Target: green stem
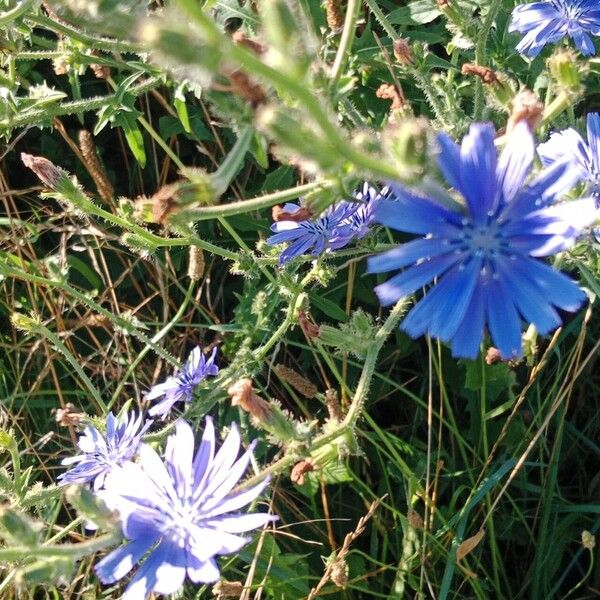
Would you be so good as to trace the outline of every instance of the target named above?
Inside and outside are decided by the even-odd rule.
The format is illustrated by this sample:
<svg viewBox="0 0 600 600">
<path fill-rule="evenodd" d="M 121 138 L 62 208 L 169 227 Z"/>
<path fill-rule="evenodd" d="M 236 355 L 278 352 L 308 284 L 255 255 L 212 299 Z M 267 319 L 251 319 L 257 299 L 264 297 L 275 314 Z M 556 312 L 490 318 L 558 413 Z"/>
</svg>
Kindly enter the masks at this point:
<svg viewBox="0 0 600 600">
<path fill-rule="evenodd" d="M 180 368 L 180 363 L 171 356 L 167 351 L 153 343 L 151 339 L 136 329 L 134 325 L 125 319 L 114 314 L 92 300 L 85 294 L 63 282 L 52 281 L 45 278 L 12 268 L 0 261 L 0 274 L 9 277 L 26 281 L 43 286 L 61 290 L 78 300 L 126 331 L 130 335 L 137 338 L 144 343 L 150 346 L 157 355 L 161 357 L 174 367 Z"/>
<path fill-rule="evenodd" d="M 93 36 L 78 29 L 64 22 L 58 22 L 42 14 L 32 15 L 27 19 L 34 24 L 41 26 L 58 33 L 63 34 L 73 39 L 93 48 L 110 52 L 138 52 L 142 49 L 140 45 L 129 42 L 108 38 Z"/>
<path fill-rule="evenodd" d="M 41 122 L 46 122 L 53 117 L 68 115 L 97 110 L 108 104 L 115 102 L 118 98 L 115 94 L 75 101 L 67 102 L 54 106 L 50 106 L 40 109 L 26 111 L 0 120 L 0 129 L 19 127 L 31 124 L 37 124 Z M 130 88 L 127 92 L 134 96 L 143 94 L 161 85 L 162 81 L 158 78 L 151 77 L 144 82 Z"/>
<path fill-rule="evenodd" d="M 61 352 L 67 361 L 83 382 L 92 396 L 98 406 L 105 416 L 108 412 L 108 408 L 101 397 L 100 393 L 86 374 L 80 364 L 57 335 L 45 326 L 41 324 L 37 324 L 31 328 L 31 333 L 43 335 Z"/>
<path fill-rule="evenodd" d="M 361 414 L 368 394 L 368 390 L 374 373 L 377 360 L 380 351 L 384 343 L 398 323 L 405 311 L 409 300 L 403 298 L 396 303 L 382 327 L 377 332 L 370 348 L 367 353 L 360 379 L 351 404 L 342 424 L 353 429 Z"/>
<path fill-rule="evenodd" d="M 286 91 L 291 97 L 295 97 L 308 112 L 319 126 L 333 148 L 343 157 L 361 169 L 372 173 L 385 179 L 397 179 L 400 175 L 395 167 L 378 157 L 363 154 L 355 149 L 348 140 L 344 138 L 339 128 L 335 126 L 331 117 L 323 108 L 304 81 L 300 81 L 281 70 L 273 68 L 266 64 L 257 56 L 242 46 L 233 44 L 229 38 L 222 33 L 214 22 L 205 14 L 200 6 L 193 0 L 178 0 L 180 4 L 204 34 L 208 43 L 218 48 L 223 56 L 242 66 L 246 70 L 255 74 L 269 81 L 275 86 Z"/>
<path fill-rule="evenodd" d="M 26 546 L 20 547 L 0 548 L 0 561 L 9 562 L 32 557 L 37 559 L 46 557 L 50 558 L 55 557 L 71 557 L 76 560 L 118 543 L 122 538 L 121 533 L 111 533 L 86 541 L 76 544 L 68 544 L 39 546 L 34 548 Z"/>
<path fill-rule="evenodd" d="M 192 209 L 185 209 L 185 214 L 186 220 L 194 222 L 222 217 L 226 217 L 241 214 L 246 214 L 250 212 L 268 208 L 286 201 L 297 198 L 314 190 L 328 187 L 324 182 L 313 182 L 285 190 L 276 192 L 255 198 L 251 199 L 213 206 L 209 206 Z"/>
<path fill-rule="evenodd" d="M 306 453 L 312 453 L 316 450 L 336 440 L 353 432 L 355 426 L 362 413 L 371 381 L 375 371 L 376 362 L 383 344 L 396 326 L 405 310 L 408 301 L 402 298 L 394 307 L 383 325 L 377 332 L 371 346 L 368 351 L 359 382 L 349 409 L 344 419 L 336 430 L 330 433 L 317 436 L 311 443 Z M 253 486 L 269 475 L 275 475 L 286 470 L 298 460 L 297 452 L 293 451 L 266 468 L 258 474 L 245 481 L 238 489 L 243 489 Z M 297 295 L 290 305 L 290 307 L 295 306 Z M 279 329 L 284 333 L 283 326 L 287 322 L 287 318 Z M 270 341 L 274 340 L 270 347 L 277 341 L 274 334 Z M 288 318 L 292 312 L 288 310 Z M 262 356 L 267 354 L 263 351 Z"/>
<path fill-rule="evenodd" d="M 354 40 L 358 18 L 361 6 L 361 0 L 349 0 L 347 5 L 343 31 L 332 69 L 330 85 L 333 91 L 337 86 L 346 62 L 347 56 L 350 51 Z"/>
<path fill-rule="evenodd" d="M 379 6 L 376 0 L 365 0 L 369 8 L 376 18 L 380 24 L 385 30 L 389 37 L 394 41 L 398 36 L 396 31 L 382 11 Z"/>
<path fill-rule="evenodd" d="M 184 298 L 179 308 L 171 320 L 158 332 L 152 337 L 151 341 L 155 344 L 161 341 L 170 330 L 174 327 L 185 312 L 191 300 L 196 281 L 192 280 L 189 285 Z M 121 379 L 110 400 L 107 407 L 110 410 L 118 398 L 128 379 L 140 363 L 151 348 L 151 345 L 146 345 L 138 354 L 133 362 L 129 367 L 127 371 Z"/>
<path fill-rule="evenodd" d="M 0 27 L 4 27 L 21 16 L 26 13 L 36 0 L 24 0 L 19 4 L 18 4 L 13 8 L 3 13 L 0 13 Z"/>
<path fill-rule="evenodd" d="M 477 36 L 475 52 L 475 61 L 477 65 L 486 65 L 486 45 L 490 30 L 502 5 L 503 0 L 492 0 L 485 19 Z M 483 85 L 480 79 L 476 77 L 476 85 L 474 105 L 474 120 L 478 120 L 482 118 L 483 106 Z"/>
</svg>

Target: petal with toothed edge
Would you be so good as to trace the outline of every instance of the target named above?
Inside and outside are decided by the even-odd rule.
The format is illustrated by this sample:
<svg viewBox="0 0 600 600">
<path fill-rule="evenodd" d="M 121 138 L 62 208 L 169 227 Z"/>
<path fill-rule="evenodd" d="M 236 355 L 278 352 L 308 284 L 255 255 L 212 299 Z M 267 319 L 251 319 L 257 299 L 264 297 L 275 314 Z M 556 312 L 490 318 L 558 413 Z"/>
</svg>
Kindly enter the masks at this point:
<svg viewBox="0 0 600 600">
<path fill-rule="evenodd" d="M 188 552 L 187 573 L 190 579 L 195 583 L 212 583 L 218 580 L 220 576 L 220 573 L 216 561 L 211 558 L 205 561 L 198 560 L 193 554 Z"/>
<path fill-rule="evenodd" d="M 435 238 L 421 238 L 403 244 L 389 251 L 368 258 L 367 263 L 367 273 L 378 273 L 387 272 L 403 268 L 414 263 L 423 258 L 432 258 L 453 251 L 452 247 L 447 240 Z"/>
<path fill-rule="evenodd" d="M 515 274 L 510 263 L 506 261 L 497 261 L 496 266 L 497 272 L 501 277 L 508 294 L 513 300 L 524 319 L 529 323 L 533 323 L 540 334 L 544 335 L 560 326 L 561 320 L 558 314 L 533 280 L 520 278 Z"/>
<path fill-rule="evenodd" d="M 111 584 L 121 579 L 130 572 L 137 563 L 157 540 L 157 536 L 138 539 L 121 546 L 106 556 L 95 565 L 94 569 L 99 579 L 105 584 Z"/>
<path fill-rule="evenodd" d="M 180 497 L 185 497 L 191 492 L 192 476 L 192 467 L 194 448 L 194 436 L 191 427 L 184 421 L 180 419 L 176 422 L 175 429 L 175 433 L 168 438 L 164 455 L 167 470 L 174 484 L 175 490 Z"/>
<path fill-rule="evenodd" d="M 478 282 L 476 289 L 472 295 L 470 304 L 466 312 L 467 316 L 463 319 L 451 340 L 451 350 L 454 357 L 474 360 L 478 356 L 483 338 L 485 319 L 484 296 L 481 283 Z"/>
<path fill-rule="evenodd" d="M 485 305 L 490 333 L 493 343 L 498 349 L 503 359 L 510 359 L 519 358 L 522 354 L 521 327 L 521 321 L 512 299 L 507 292 L 502 280 L 491 276 L 483 287 L 485 298 Z"/>
<path fill-rule="evenodd" d="M 490 123 L 475 123 L 470 126 L 468 134 L 464 137 L 461 146 L 460 190 L 465 198 L 470 214 L 476 224 L 484 223 L 489 213 L 492 209 L 497 190 L 496 179 L 497 153 L 494 141 L 496 134 L 494 126 Z"/>
<path fill-rule="evenodd" d="M 420 263 L 393 277 L 387 281 L 375 287 L 375 291 L 381 304 L 385 306 L 391 305 L 400 299 L 409 295 L 418 289 L 428 284 L 436 277 L 441 275 L 453 265 L 461 261 L 464 255 L 452 253 L 453 254 L 435 257 L 430 260 Z"/>
<path fill-rule="evenodd" d="M 154 592 L 162 594 L 172 594 L 179 590 L 182 586 L 185 578 L 186 570 L 186 553 L 184 548 L 171 541 L 163 540 L 155 552 L 160 550 L 162 559 L 159 565 L 157 566 L 155 575 L 156 579 L 153 589 Z"/>
<path fill-rule="evenodd" d="M 512 201 L 522 187 L 531 169 L 535 154 L 535 142 L 526 122 L 520 122 L 509 135 L 506 147 L 501 154 L 498 163 L 497 171 L 498 187 L 502 195 L 498 199 L 505 203 Z"/>
</svg>

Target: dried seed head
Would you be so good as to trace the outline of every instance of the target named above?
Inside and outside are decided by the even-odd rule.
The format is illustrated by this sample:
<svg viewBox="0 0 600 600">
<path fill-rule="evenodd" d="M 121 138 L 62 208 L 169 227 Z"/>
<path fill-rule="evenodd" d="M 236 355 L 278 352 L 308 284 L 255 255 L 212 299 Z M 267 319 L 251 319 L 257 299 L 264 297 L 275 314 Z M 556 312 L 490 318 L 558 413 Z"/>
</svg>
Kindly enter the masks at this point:
<svg viewBox="0 0 600 600">
<path fill-rule="evenodd" d="M 274 368 L 275 373 L 277 374 L 279 378 L 286 382 L 302 395 L 307 398 L 312 398 L 316 395 L 318 391 L 315 385 L 296 371 L 282 364 L 277 364 Z"/>
<path fill-rule="evenodd" d="M 165 225 L 168 221 L 169 217 L 179 208 L 179 183 L 173 183 L 164 186 L 157 191 L 154 195 L 149 198 L 145 196 L 138 197 L 135 201 L 134 211 L 137 217 L 142 221 Z"/>
<path fill-rule="evenodd" d="M 341 559 L 337 559 L 333 564 L 331 568 L 330 578 L 333 583 L 339 588 L 345 588 L 348 582 L 348 566 L 345 560 Z"/>
<path fill-rule="evenodd" d="M 486 84 L 490 84 L 498 82 L 498 77 L 494 71 L 490 68 L 472 63 L 466 63 L 462 65 L 461 73 L 464 75 L 474 75 L 478 77 Z"/>
<path fill-rule="evenodd" d="M 258 55 L 261 55 L 265 53 L 267 49 L 266 45 L 262 42 L 250 39 L 245 33 L 240 30 L 236 30 L 232 36 L 232 40 L 235 44 L 243 46 L 252 51 Z"/>
<path fill-rule="evenodd" d="M 196 246 L 190 246 L 189 250 L 189 254 L 188 277 L 193 281 L 199 281 L 203 276 L 205 265 L 203 249 Z"/>
<path fill-rule="evenodd" d="M 92 134 L 86 130 L 80 130 L 78 137 L 79 145 L 84 162 L 87 169 L 93 179 L 99 194 L 101 198 L 107 202 L 111 202 L 114 196 L 114 189 L 98 156 Z"/>
<path fill-rule="evenodd" d="M 316 468 L 315 462 L 310 459 L 304 459 L 295 464 L 292 469 L 290 475 L 290 479 L 294 484 L 299 485 L 303 485 L 305 482 L 305 475 L 308 473 L 313 472 Z"/>
<path fill-rule="evenodd" d="M 376 97 L 383 99 L 392 100 L 391 110 L 400 110 L 404 108 L 405 104 L 405 100 L 401 93 L 398 89 L 394 84 L 381 84 L 379 88 L 376 91 Z"/>
<path fill-rule="evenodd" d="M 526 122 L 532 132 L 541 124 L 544 109 L 544 105 L 533 92 L 525 88 L 516 94 L 512 101 L 512 111 L 507 124 L 507 133 L 508 135 L 517 124 L 523 121 Z"/>
<path fill-rule="evenodd" d="M 413 54 L 409 42 L 403 38 L 399 38 L 393 41 L 393 52 L 396 59 L 400 64 L 404 65 L 408 65 L 412 64 L 413 60 Z"/>
<path fill-rule="evenodd" d="M 277 222 L 282 221 L 288 221 L 299 222 L 307 220 L 312 217 L 312 213 L 309 208 L 305 207 L 301 207 L 297 210 L 293 212 L 286 211 L 281 206 L 276 205 L 272 207 L 272 215 L 273 221 Z"/>
<path fill-rule="evenodd" d="M 341 421 L 341 409 L 339 400 L 339 396 L 336 390 L 330 388 L 325 391 L 325 399 L 330 419 L 337 421 Z"/>
<path fill-rule="evenodd" d="M 39 157 L 24 153 L 21 153 L 21 159 L 24 165 L 32 170 L 45 185 L 50 188 L 55 188 L 60 179 L 66 174 L 62 170 L 47 159 L 43 157 Z"/>
<path fill-rule="evenodd" d="M 340 8 L 340 0 L 325 0 L 325 7 L 326 13 L 327 23 L 329 27 L 333 32 L 343 27 L 343 19 Z"/>
<path fill-rule="evenodd" d="M 305 336 L 309 339 L 314 339 L 319 337 L 320 330 L 319 326 L 312 321 L 310 315 L 303 310 L 299 310 L 297 315 L 300 326 Z"/>
<path fill-rule="evenodd" d="M 500 352 L 497 348 L 491 347 L 487 349 L 485 360 L 486 364 L 491 365 L 501 361 L 502 360 Z"/>
<path fill-rule="evenodd" d="M 261 85 L 254 83 L 245 71 L 238 69 L 227 74 L 230 82 L 230 88 L 232 92 L 250 104 L 255 108 L 265 103 L 267 99 L 267 95 Z"/>
<path fill-rule="evenodd" d="M 242 595 L 244 588 L 243 583 L 238 581 L 232 582 L 223 580 L 217 582 L 212 589 L 212 594 L 220 598 L 238 598 Z"/>
<path fill-rule="evenodd" d="M 66 427 L 70 426 L 79 427 L 85 418 L 85 413 L 79 412 L 72 403 L 67 403 L 64 408 L 58 408 L 55 412 L 55 421 L 61 426 Z"/>
<path fill-rule="evenodd" d="M 423 519 L 419 513 L 413 509 L 409 509 L 407 514 L 407 518 L 409 525 L 415 529 L 423 529 L 424 525 Z"/>
<path fill-rule="evenodd" d="M 231 397 L 232 405 L 241 407 L 245 411 L 251 414 L 253 418 L 260 422 L 266 421 L 271 413 L 271 408 L 268 402 L 254 392 L 251 379 L 243 378 L 234 383 L 228 388 L 227 392 Z"/>
</svg>

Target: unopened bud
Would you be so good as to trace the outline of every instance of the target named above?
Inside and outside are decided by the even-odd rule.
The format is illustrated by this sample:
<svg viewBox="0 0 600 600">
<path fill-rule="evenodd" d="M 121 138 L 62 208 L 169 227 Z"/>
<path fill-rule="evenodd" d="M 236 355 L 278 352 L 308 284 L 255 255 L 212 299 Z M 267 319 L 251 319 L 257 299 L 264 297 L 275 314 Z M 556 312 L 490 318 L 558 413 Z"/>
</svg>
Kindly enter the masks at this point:
<svg viewBox="0 0 600 600">
<path fill-rule="evenodd" d="M 72 403 L 67 403 L 64 408 L 58 408 L 55 412 L 55 421 L 61 426 L 66 427 L 70 426 L 79 427 L 86 417 L 85 413 L 78 411 Z"/>
<path fill-rule="evenodd" d="M 548 66 L 551 74 L 560 87 L 568 91 L 575 93 L 581 91 L 582 81 L 582 76 L 587 72 L 587 65 L 579 61 L 575 52 L 569 49 L 559 49 L 548 60 Z"/>
<path fill-rule="evenodd" d="M 21 159 L 24 165 L 32 170 L 45 185 L 50 188 L 55 188 L 61 178 L 65 176 L 65 172 L 56 166 L 49 160 L 43 157 L 38 157 L 25 153 L 21 153 Z"/>
<path fill-rule="evenodd" d="M 485 361 L 487 365 L 492 365 L 502 360 L 501 354 L 499 350 L 494 347 L 489 347 L 486 353 Z"/>
<path fill-rule="evenodd" d="M 587 530 L 583 530 L 581 538 L 582 540 L 582 544 L 587 550 L 592 551 L 595 547 L 596 543 L 595 536 Z"/>
<path fill-rule="evenodd" d="M 40 325 L 40 321 L 38 319 L 22 314 L 23 313 L 14 312 L 11 316 L 11 321 L 14 327 L 20 330 L 27 332 L 33 331 Z"/>
<path fill-rule="evenodd" d="M 7 506 L 0 506 L 0 527 L 2 535 L 4 538 L 18 545 L 35 546 L 38 542 L 39 525 L 35 523 L 23 514 Z"/>
<path fill-rule="evenodd" d="M 384 147 L 388 154 L 394 161 L 400 176 L 404 179 L 410 180 L 418 177 L 422 174 L 426 161 L 429 128 L 426 120 L 422 118 L 416 119 L 406 119 L 395 125 L 389 127 L 383 132 L 382 139 Z"/>
<path fill-rule="evenodd" d="M 506 130 L 508 135 L 519 122 L 526 122 L 531 131 L 534 132 L 541 123 L 544 110 L 544 105 L 534 93 L 525 88 L 516 94 L 512 101 L 512 111 L 508 121 Z"/>
<path fill-rule="evenodd" d="M 69 485 L 66 490 L 65 497 L 68 503 L 76 509 L 79 514 L 89 521 L 98 526 L 109 527 L 115 525 L 118 521 L 115 516 L 106 506 L 102 501 L 89 490 L 83 486 L 77 485 Z"/>
</svg>

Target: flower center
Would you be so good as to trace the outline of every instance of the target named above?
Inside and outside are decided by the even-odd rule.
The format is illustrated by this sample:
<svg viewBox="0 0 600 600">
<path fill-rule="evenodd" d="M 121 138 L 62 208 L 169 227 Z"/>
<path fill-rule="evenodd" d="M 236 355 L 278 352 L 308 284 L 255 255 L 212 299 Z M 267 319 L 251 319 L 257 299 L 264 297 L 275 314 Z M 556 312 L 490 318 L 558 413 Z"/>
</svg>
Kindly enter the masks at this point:
<svg viewBox="0 0 600 600">
<path fill-rule="evenodd" d="M 471 226 L 465 227 L 462 237 L 464 245 L 476 256 L 489 258 L 494 256 L 502 250 L 505 245 L 498 229 L 495 225 L 487 226 Z"/>
</svg>

